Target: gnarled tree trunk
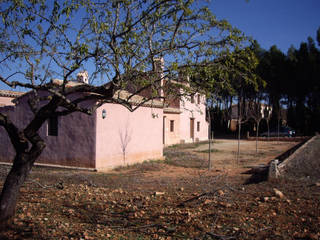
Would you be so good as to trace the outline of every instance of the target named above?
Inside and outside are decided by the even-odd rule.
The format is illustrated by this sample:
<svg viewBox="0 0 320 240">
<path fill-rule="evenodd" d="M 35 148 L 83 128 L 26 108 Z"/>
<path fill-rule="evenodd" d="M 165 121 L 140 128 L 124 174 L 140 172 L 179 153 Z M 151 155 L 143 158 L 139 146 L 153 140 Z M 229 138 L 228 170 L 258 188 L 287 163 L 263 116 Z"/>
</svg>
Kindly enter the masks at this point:
<svg viewBox="0 0 320 240">
<path fill-rule="evenodd" d="M 28 176 L 36 160 L 40 155 L 45 147 L 43 139 L 39 136 L 38 131 L 42 125 L 55 111 L 61 102 L 62 101 L 58 98 L 54 96 L 50 102 L 42 107 L 23 131 L 19 130 L 15 124 L 10 121 L 9 117 L 4 114 L 0 113 L 0 126 L 3 126 L 8 134 L 16 153 L 12 167 L 4 183 L 0 197 L 0 228 L 5 226 L 10 223 L 15 213 L 17 200 L 20 192 L 20 188 Z"/>
<path fill-rule="evenodd" d="M 20 188 L 25 181 L 29 174 L 33 166 L 35 161 L 40 155 L 45 147 L 44 141 L 38 140 L 38 142 L 32 146 L 31 150 L 27 152 L 21 152 L 17 153 L 14 159 L 12 167 L 4 183 L 0 197 L 0 226 L 4 227 L 11 222 L 12 219 L 15 214 L 16 205 L 18 197 L 20 192 Z"/>
<path fill-rule="evenodd" d="M 12 218 L 15 214 L 16 204 L 19 196 L 20 190 L 19 192 L 21 186 L 27 178 L 36 158 L 32 157 L 28 154 L 17 154 L 14 160 L 13 165 L 5 181 L 0 197 L 0 225 L 4 227 L 9 223 L 10 223 Z"/>
</svg>

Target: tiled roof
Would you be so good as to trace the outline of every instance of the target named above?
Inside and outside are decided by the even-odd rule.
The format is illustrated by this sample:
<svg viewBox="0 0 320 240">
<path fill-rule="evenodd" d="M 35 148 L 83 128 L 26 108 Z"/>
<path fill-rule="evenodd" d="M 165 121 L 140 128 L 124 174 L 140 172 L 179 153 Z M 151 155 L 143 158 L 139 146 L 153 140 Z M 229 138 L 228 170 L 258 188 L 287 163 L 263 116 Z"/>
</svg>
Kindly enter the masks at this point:
<svg viewBox="0 0 320 240">
<path fill-rule="evenodd" d="M 67 88 L 70 87 L 78 86 L 84 84 L 80 82 L 70 81 L 68 81 L 66 85 Z M 57 79 L 52 79 L 52 83 L 57 85 L 61 85 L 63 84 L 63 80 Z"/>
<path fill-rule="evenodd" d="M 116 91 L 113 97 L 116 100 L 127 100 L 131 95 L 132 94 L 125 90 L 120 90 Z M 162 108 L 163 106 L 163 102 L 158 100 L 150 100 L 142 104 L 142 106 L 149 107 L 153 107 Z M 142 103 L 144 101 L 144 97 L 137 95 L 135 95 L 130 98 L 129 102 L 134 105 L 138 105 Z M 72 87 L 80 85 L 84 84 L 83 83 L 70 81 L 66 85 L 66 87 Z M 52 82 L 53 84 L 60 85 L 63 83 L 63 80 L 57 79 L 53 79 Z"/>
<path fill-rule="evenodd" d="M 127 100 L 131 95 L 128 91 L 124 90 L 120 90 L 115 93 L 113 98 L 116 100 Z M 163 102 L 158 100 L 150 100 L 142 104 L 142 106 L 147 107 L 163 108 Z M 130 98 L 129 102 L 134 105 L 138 105 L 142 103 L 144 101 L 144 97 L 137 95 L 135 95 Z M 71 81 L 66 84 L 67 89 L 68 88 L 81 85 L 83 84 L 83 83 Z M 58 79 L 54 79 L 53 78 L 52 83 L 57 85 L 61 85 L 63 84 L 63 80 Z M 21 94 L 14 96 L 17 97 L 21 96 L 26 93 L 19 93 Z M 1 92 L 0 95 L 1 97 Z"/>
<path fill-rule="evenodd" d="M 115 100 L 118 99 L 120 99 L 127 100 L 130 95 L 132 94 L 125 90 L 120 90 L 116 92 L 113 97 Z M 163 107 L 163 102 L 158 100 L 148 100 L 148 101 L 142 104 L 142 106 L 150 107 L 154 107 L 161 108 Z M 135 95 L 130 98 L 129 102 L 133 104 L 133 105 L 137 105 L 140 104 L 144 101 L 144 97 L 137 95 Z"/>
<path fill-rule="evenodd" d="M 20 92 L 5 90 L 0 90 L 0 96 L 3 97 L 11 97 L 15 98 L 20 96 L 24 94 L 24 92 Z"/>
</svg>

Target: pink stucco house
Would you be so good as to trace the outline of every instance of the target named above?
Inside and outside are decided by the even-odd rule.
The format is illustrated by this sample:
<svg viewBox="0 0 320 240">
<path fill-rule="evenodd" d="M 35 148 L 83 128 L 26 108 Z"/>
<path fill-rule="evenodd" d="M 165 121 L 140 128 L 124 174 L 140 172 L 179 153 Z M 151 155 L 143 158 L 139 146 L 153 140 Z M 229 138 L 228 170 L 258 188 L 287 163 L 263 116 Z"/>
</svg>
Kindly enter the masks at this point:
<svg viewBox="0 0 320 240">
<path fill-rule="evenodd" d="M 161 101 L 154 100 L 146 103 L 132 113 L 120 104 L 106 103 L 98 108 L 96 112 L 90 116 L 80 113 L 75 113 L 62 117 L 50 119 L 40 130 L 40 134 L 44 139 L 47 146 L 36 163 L 85 168 L 100 170 L 109 169 L 119 166 L 136 163 L 146 160 L 163 158 L 163 146 L 186 142 L 201 141 L 208 139 L 208 124 L 205 117 L 205 96 L 196 93 L 191 99 L 183 98 L 179 99 L 173 104 L 166 105 Z M 20 93 L 0 90 L 0 112 L 7 114 L 19 127 L 23 127 L 32 116 L 26 101 L 32 96 L 32 92 Z M 0 162 L 9 162 L 13 159 L 14 153 L 11 143 L 4 129 L 0 126 Z M 127 91 L 122 91 L 116 94 L 126 97 Z M 139 102 L 140 97 L 136 96 L 133 100 Z M 85 104 L 93 104 L 89 102 Z"/>
<path fill-rule="evenodd" d="M 188 97 L 183 97 L 175 100 L 174 104 L 170 104 L 163 109 L 163 142 L 165 146 L 169 145 L 183 143 L 187 143 L 203 141 L 208 140 L 208 123 L 206 120 L 206 99 L 204 95 L 197 93 L 190 98 Z"/>
</svg>

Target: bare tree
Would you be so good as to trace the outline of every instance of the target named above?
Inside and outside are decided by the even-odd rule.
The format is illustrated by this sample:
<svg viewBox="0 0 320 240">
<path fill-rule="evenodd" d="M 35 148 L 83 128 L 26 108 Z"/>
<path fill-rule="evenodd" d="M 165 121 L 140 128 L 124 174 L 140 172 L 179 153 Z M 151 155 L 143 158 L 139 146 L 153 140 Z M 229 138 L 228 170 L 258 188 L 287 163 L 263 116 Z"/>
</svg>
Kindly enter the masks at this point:
<svg viewBox="0 0 320 240">
<path fill-rule="evenodd" d="M 201 71 L 197 71 L 195 75 L 195 80 L 204 78 L 206 80 L 204 84 L 206 89 L 209 89 L 208 94 L 212 102 L 218 102 L 220 98 L 226 96 L 237 96 L 238 98 L 237 120 L 238 130 L 238 148 L 237 161 L 239 164 L 240 148 L 241 125 L 247 121 L 247 109 L 245 103 L 247 98 L 257 91 L 263 83 L 256 73 L 256 69 L 258 65 L 258 59 L 251 47 L 242 48 L 236 47 L 234 51 L 231 54 L 228 50 L 225 55 L 215 59 L 213 66 L 209 66 Z M 200 86 L 204 82 L 200 81 Z M 231 98 L 231 105 L 232 103 L 232 97 Z"/>
<path fill-rule="evenodd" d="M 0 220 L 2 227 L 14 215 L 20 187 L 27 177 L 35 161 L 39 157 L 46 145 L 39 133 L 40 128 L 50 117 L 63 116 L 76 112 L 91 114 L 104 103 L 117 103 L 133 111 L 148 101 L 157 98 L 162 98 L 161 91 L 163 80 L 170 85 L 170 79 L 174 79 L 182 68 L 187 72 L 190 67 L 200 66 L 212 61 L 224 49 L 243 39 L 241 33 L 226 22 L 217 20 L 204 4 L 187 0 L 135 1 L 104 1 L 86 0 L 64 1 L 60 0 L 48 1 L 20 1 L 6 0 L 0 2 L 0 13 L 2 21 L 0 28 L 0 81 L 9 87 L 14 88 L 20 87 L 32 91 L 27 95 L 30 112 L 30 120 L 22 129 L 4 113 L 0 113 L 0 124 L 8 134 L 16 153 L 12 167 L 3 186 L 0 198 Z M 80 84 L 72 84 L 77 72 L 86 69 L 89 73 L 89 80 Z M 165 63 L 160 75 L 157 64 L 159 58 L 165 58 Z M 138 103 L 132 104 L 135 95 L 144 95 Z M 129 94 L 123 97 L 121 91 L 130 89 Z M 54 78 L 60 78 L 62 81 L 50 81 Z M 149 94 L 143 94 L 147 89 Z"/>
<path fill-rule="evenodd" d="M 268 138 L 269 140 L 270 134 L 270 129 L 269 124 L 272 116 L 272 112 L 273 108 L 271 106 L 267 106 L 264 110 L 264 119 L 265 119 L 267 123 Z"/>
<path fill-rule="evenodd" d="M 285 102 L 280 100 L 279 102 L 279 106 L 277 110 L 278 110 L 277 113 L 277 139 L 279 142 L 280 136 L 280 128 L 281 126 L 279 125 L 282 125 L 281 120 L 284 120 L 282 119 L 286 116 L 284 116 L 284 112 L 282 108 L 282 106 L 284 103 Z"/>
<path fill-rule="evenodd" d="M 264 110 L 266 107 L 266 106 L 260 103 L 259 99 L 254 100 L 256 101 L 252 101 L 248 102 L 248 117 L 254 119 L 256 126 L 256 155 L 258 152 L 258 145 L 259 129 L 261 120 L 264 118 Z"/>
<path fill-rule="evenodd" d="M 131 140 L 132 135 L 132 131 L 129 128 L 129 121 L 127 120 L 125 125 L 124 128 L 120 129 L 119 130 L 120 141 L 121 145 L 121 149 L 123 156 L 123 161 L 124 165 L 126 164 L 126 160 L 127 148 Z"/>
<path fill-rule="evenodd" d="M 241 163 L 240 162 L 240 150 L 241 132 L 241 128 L 242 124 L 246 122 L 247 120 L 246 118 L 247 114 L 246 112 L 247 110 L 245 102 L 245 100 L 242 94 L 241 93 L 238 97 L 238 117 L 237 121 L 238 127 L 238 139 L 237 156 L 237 164 Z M 242 93 L 242 90 L 241 91 Z"/>
</svg>

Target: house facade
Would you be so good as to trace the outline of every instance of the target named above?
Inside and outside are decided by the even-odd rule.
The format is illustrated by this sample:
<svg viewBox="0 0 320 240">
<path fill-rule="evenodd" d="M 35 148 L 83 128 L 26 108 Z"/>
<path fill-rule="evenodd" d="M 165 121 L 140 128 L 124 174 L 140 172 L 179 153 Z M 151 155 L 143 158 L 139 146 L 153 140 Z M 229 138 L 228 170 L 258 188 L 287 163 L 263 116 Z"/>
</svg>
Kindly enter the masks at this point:
<svg viewBox="0 0 320 240">
<path fill-rule="evenodd" d="M 100 170 L 109 169 L 119 166 L 137 163 L 142 161 L 163 158 L 163 146 L 186 142 L 204 141 L 208 139 L 208 124 L 205 118 L 205 97 L 201 95 L 196 95 L 194 101 L 186 98 L 180 99 L 178 105 L 165 108 L 163 102 L 154 100 L 144 104 L 136 110 L 132 112 L 120 104 L 106 103 L 101 106 L 91 115 L 76 112 L 63 117 L 51 118 L 40 128 L 39 133 L 47 145 L 37 162 L 45 164 L 76 167 Z M 5 91 L 0 91 L 0 112 L 9 115 L 11 120 L 21 129 L 33 118 L 28 105 L 28 99 L 32 97 L 32 91 L 24 94 Z M 11 162 L 14 156 L 14 150 L 4 129 L 0 126 L 0 162 Z M 87 102 L 88 106 L 95 102 Z"/>
<path fill-rule="evenodd" d="M 183 143 L 189 143 L 203 141 L 208 140 L 208 123 L 206 119 L 206 99 L 204 95 L 198 93 L 190 97 L 182 97 L 178 99 L 178 103 L 173 106 L 170 106 L 163 109 L 163 132 L 164 130 L 163 138 L 163 142 L 165 146 L 169 145 Z"/>
</svg>

